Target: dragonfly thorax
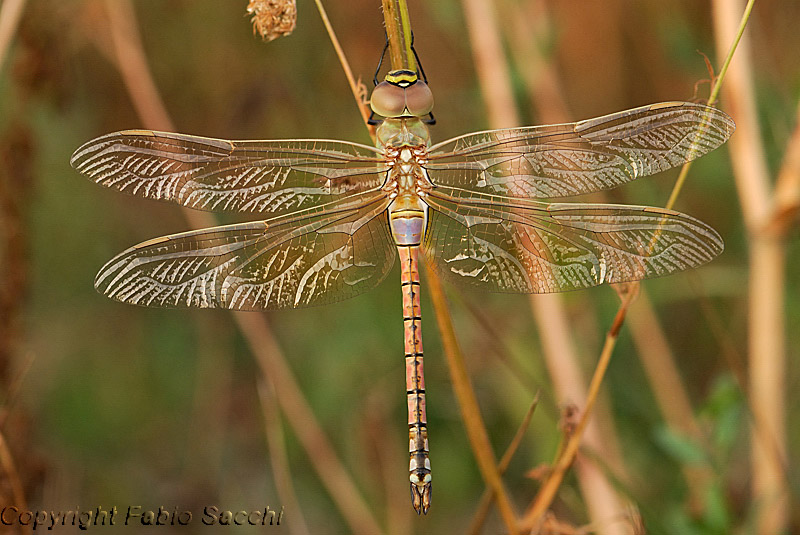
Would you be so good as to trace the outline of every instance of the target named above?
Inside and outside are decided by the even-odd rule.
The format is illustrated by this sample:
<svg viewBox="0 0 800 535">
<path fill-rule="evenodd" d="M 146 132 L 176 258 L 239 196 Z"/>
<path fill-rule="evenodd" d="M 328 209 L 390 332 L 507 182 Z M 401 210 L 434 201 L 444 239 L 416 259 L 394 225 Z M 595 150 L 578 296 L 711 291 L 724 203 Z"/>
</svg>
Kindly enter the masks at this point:
<svg viewBox="0 0 800 535">
<path fill-rule="evenodd" d="M 391 230 L 396 245 L 419 245 L 427 223 L 427 204 L 422 200 L 431 185 L 424 171 L 423 166 L 427 158 L 427 151 L 430 141 L 427 126 L 418 118 L 390 118 L 381 123 L 377 130 L 378 145 L 383 151 L 390 168 L 384 188 L 393 200 L 388 209 Z"/>
<path fill-rule="evenodd" d="M 400 148 L 405 147 L 428 147 L 430 144 L 430 134 L 427 126 L 419 117 L 408 117 L 406 118 L 387 118 L 377 127 L 376 134 L 376 145 L 380 148 L 384 149 L 388 147 Z"/>
</svg>

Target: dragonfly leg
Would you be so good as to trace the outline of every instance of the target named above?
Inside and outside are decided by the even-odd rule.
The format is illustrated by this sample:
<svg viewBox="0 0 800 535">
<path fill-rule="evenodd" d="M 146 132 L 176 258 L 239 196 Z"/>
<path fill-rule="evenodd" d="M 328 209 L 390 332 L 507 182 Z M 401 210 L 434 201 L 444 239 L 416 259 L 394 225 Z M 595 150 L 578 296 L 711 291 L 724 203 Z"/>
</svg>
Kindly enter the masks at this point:
<svg viewBox="0 0 800 535">
<path fill-rule="evenodd" d="M 418 514 L 426 514 L 430 506 L 431 494 L 431 474 L 428 445 L 425 400 L 425 386 L 423 368 L 423 355 L 421 333 L 420 299 L 419 295 L 418 246 L 399 246 L 403 295 L 403 307 L 405 342 L 406 379 L 408 413 L 410 464 L 409 468 L 410 474 L 412 505 Z"/>
</svg>

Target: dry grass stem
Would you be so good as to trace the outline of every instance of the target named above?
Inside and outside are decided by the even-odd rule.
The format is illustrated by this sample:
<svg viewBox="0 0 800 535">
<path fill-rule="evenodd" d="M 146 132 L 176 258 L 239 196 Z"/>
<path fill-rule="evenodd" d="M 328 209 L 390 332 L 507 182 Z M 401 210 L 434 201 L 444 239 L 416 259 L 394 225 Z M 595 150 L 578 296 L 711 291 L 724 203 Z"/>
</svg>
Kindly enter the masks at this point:
<svg viewBox="0 0 800 535">
<path fill-rule="evenodd" d="M 471 41 L 474 60 L 491 128 L 516 127 L 519 123 L 510 82 L 510 76 L 494 11 L 488 3 L 481 0 L 462 0 Z M 531 303 L 543 342 L 544 354 L 558 397 L 576 402 L 583 399 L 585 389 L 576 353 L 571 343 L 566 312 L 560 295 L 531 295 Z M 592 463 L 580 463 L 577 468 L 579 481 L 592 518 L 597 524 L 606 526 L 602 533 L 613 535 L 626 533 L 623 526 L 606 524 L 606 519 L 625 509 L 612 486 L 600 469 Z M 621 461 L 613 459 L 617 441 L 610 423 L 603 431 L 606 436 L 601 439 L 601 431 L 596 424 L 592 424 L 586 441 L 594 450 L 610 452 L 612 465 L 621 466 Z M 535 47 L 535 43 L 521 41 L 517 39 L 516 43 L 528 50 Z M 523 57 L 523 52 L 517 52 L 514 57 Z M 612 422 L 609 414 L 605 421 Z"/>
<path fill-rule="evenodd" d="M 768 224 L 767 232 L 774 235 L 785 236 L 792 224 L 796 222 L 800 208 L 800 104 L 799 102 L 795 119 L 795 128 L 786 148 L 782 165 L 778 173 L 774 191 L 773 213 Z"/>
<path fill-rule="evenodd" d="M 567 471 L 574 461 L 595 403 L 621 328 L 629 306 L 636 293 L 632 291 L 625 295 L 612 325 L 606 337 L 604 345 L 588 390 L 580 421 L 564 447 L 561 454 L 554 464 L 552 471 L 541 488 L 532 506 L 526 513 L 522 521 L 522 529 L 532 529 L 541 523 Z M 602 523 L 604 533 L 616 526 L 623 530 L 627 531 L 628 526 L 621 524 L 608 524 Z"/>
<path fill-rule="evenodd" d="M 513 534 L 517 533 L 517 518 L 502 482 L 499 468 L 496 461 L 471 383 L 464 364 L 463 356 L 457 342 L 440 280 L 432 268 L 426 264 L 426 273 L 445 355 L 464 424 L 481 473 L 486 483 L 496 496 L 499 512 L 508 531 Z"/>
<path fill-rule="evenodd" d="M 493 4 L 484 0 L 462 0 L 475 68 L 483 97 L 487 109 L 488 121 L 492 128 L 504 128 L 518 126 L 519 122 L 513 93 L 510 83 L 510 73 L 505 56 L 499 32 L 499 26 Z"/>
<path fill-rule="evenodd" d="M 362 118 L 369 131 L 370 136 L 374 141 L 375 133 L 374 126 L 366 124 L 369 118 L 371 113 L 369 106 L 363 98 L 363 85 L 358 82 L 354 76 L 351 68 L 328 17 L 321 0 L 314 0 L 321 18 L 344 72 Z"/>
<path fill-rule="evenodd" d="M 26 2 L 26 0 L 5 0 L 0 7 L 0 72 L 2 72 L 4 61 L 12 42 L 22 16 Z"/>
<path fill-rule="evenodd" d="M 755 102 L 749 37 L 745 36 L 740 43 L 736 62 L 732 64 L 728 72 L 726 84 L 723 88 L 723 95 L 732 114 L 736 118 L 737 130 L 728 143 L 734 169 L 734 177 L 746 225 L 749 231 L 757 231 L 765 221 L 771 205 L 769 175 L 764 157 L 764 150 Z M 715 34 L 719 53 L 728 52 L 740 26 L 738 13 L 742 12 L 742 0 L 714 0 L 714 12 Z M 723 74 L 721 71 L 718 84 L 722 81 Z"/>
<path fill-rule="evenodd" d="M 768 231 L 774 205 L 756 108 L 752 61 L 749 39 L 745 35 L 741 40 L 737 61 L 730 66 L 723 95 L 737 122 L 737 134 L 729 140 L 735 180 L 749 239 L 748 338 L 748 354 L 750 378 L 748 395 L 754 422 L 751 443 L 752 493 L 755 509 L 757 533 L 765 535 L 783 532 L 787 526 L 789 510 L 786 464 L 787 441 L 785 425 L 785 388 L 786 368 L 784 338 L 784 242 Z M 739 13 L 744 12 L 746 17 L 753 4 L 752 0 L 744 7 L 742 0 L 714 0 L 713 5 L 715 32 L 719 54 L 730 49 L 729 44 L 743 34 Z"/>
<path fill-rule="evenodd" d="M 286 449 L 283 430 L 278 409 L 278 403 L 274 389 L 266 379 L 258 380 L 258 392 L 264 420 L 265 434 L 268 445 L 269 458 L 276 489 L 281 501 L 291 513 L 291 521 L 288 525 L 289 531 L 294 535 L 311 535 L 308 528 L 295 492 L 291 474 L 289 468 L 290 464 Z"/>
<path fill-rule="evenodd" d="M 525 80 L 534 107 L 542 123 L 564 123 L 570 120 L 568 108 L 562 96 L 564 92 L 552 63 L 542 55 L 542 45 L 549 15 L 544 2 L 529 2 L 526 11 L 517 3 L 504 1 L 504 9 L 509 11 L 512 24 L 505 27 L 511 44 L 510 49 L 518 70 Z M 643 363 L 660 408 L 670 425 L 679 430 L 692 429 L 690 435 L 699 439 L 699 428 L 694 417 L 687 393 L 681 381 L 677 366 L 653 307 L 644 290 L 640 288 L 641 297 L 637 302 L 633 328 L 638 353 Z M 683 469 L 688 481 L 693 503 L 700 504 L 705 484 L 695 485 L 691 483 L 707 481 L 710 475 L 709 469 L 686 465 Z M 650 344 L 650 335 L 657 337 Z"/>
<path fill-rule="evenodd" d="M 251 20 L 253 24 L 254 33 L 258 33 L 262 39 L 268 42 L 283 36 L 290 35 L 295 28 L 297 19 L 297 9 L 295 0 L 251 0 L 246 11 L 253 16 Z"/>
<path fill-rule="evenodd" d="M 11 491 L 14 500 L 13 504 L 21 511 L 27 510 L 27 502 L 22 482 L 15 461 L 6 441 L 4 433 L 0 432 L 0 466 L 6 475 Z M 21 525 L 19 530 L 22 531 Z"/>
<path fill-rule="evenodd" d="M 716 102 L 724 79 L 730 66 L 734 54 L 744 33 L 750 14 L 756 0 L 749 0 L 739 23 L 736 35 L 724 43 L 728 47 L 726 56 L 719 74 L 716 77 L 712 76 L 713 83 L 707 104 L 712 107 Z M 688 160 L 682 167 L 678 177 L 666 205 L 666 209 L 672 209 L 681 191 L 693 162 Z M 707 65 L 710 65 L 707 56 L 703 55 Z M 732 12 L 739 13 L 739 9 Z M 709 71 L 713 70 L 709 67 Z"/>
<path fill-rule="evenodd" d="M 264 379 L 270 382 L 275 392 L 275 397 L 293 431 L 306 451 L 314 468 L 348 525 L 351 532 L 366 535 L 383 533 L 360 494 L 348 471 L 341 462 L 303 394 L 271 331 L 260 314 L 237 312 L 232 313 L 262 372 Z"/>
<path fill-rule="evenodd" d="M 260 366 L 264 379 L 271 382 L 276 391 L 281 407 L 323 482 L 352 532 L 365 535 L 380 533 L 381 529 L 361 497 L 348 472 L 341 463 L 313 414 L 263 317 L 257 314 L 237 313 L 234 318 Z M 116 64 L 121 73 L 142 121 L 148 128 L 175 130 L 168 115 L 152 78 L 136 25 L 135 12 L 129 0 L 108 0 L 106 3 L 115 50 Z M 216 225 L 215 218 L 209 213 L 185 209 L 184 213 L 192 228 L 203 228 Z"/>
<path fill-rule="evenodd" d="M 505 473 L 514 455 L 518 449 L 529 426 L 532 417 L 539 403 L 540 396 L 538 390 L 516 433 L 500 460 L 498 464 L 498 471 L 501 476 Z M 479 534 L 488 515 L 495 496 L 492 488 L 487 488 L 482 495 L 470 526 L 467 532 L 472 535 L 479 535 Z"/>
<path fill-rule="evenodd" d="M 568 122 L 571 116 L 568 105 L 563 97 L 565 93 L 559 76 L 551 59 L 543 54 L 543 46 L 550 23 L 550 18 L 545 2 L 541 0 L 533 1 L 523 4 L 509 0 L 502 0 L 503 11 L 507 13 L 506 19 L 510 20 L 510 24 L 503 27 L 510 44 L 509 48 L 518 72 L 524 79 L 532 105 L 536 112 L 539 122 L 543 124 L 555 124 Z"/>
</svg>

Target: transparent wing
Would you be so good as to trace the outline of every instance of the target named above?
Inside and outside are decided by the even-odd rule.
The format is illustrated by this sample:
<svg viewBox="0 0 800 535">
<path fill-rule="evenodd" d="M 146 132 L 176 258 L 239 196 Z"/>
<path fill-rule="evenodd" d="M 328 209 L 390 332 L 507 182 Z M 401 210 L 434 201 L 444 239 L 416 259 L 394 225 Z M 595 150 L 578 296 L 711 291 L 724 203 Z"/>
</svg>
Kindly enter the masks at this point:
<svg viewBox="0 0 800 535">
<path fill-rule="evenodd" d="M 640 177 L 665 170 L 701 156 L 725 142 L 735 129 L 730 117 L 715 108 L 692 103 L 672 102 L 651 105 L 574 123 L 488 131 L 461 136 L 433 146 L 426 167 L 433 184 L 522 198 L 550 198 L 570 196 L 612 188 Z"/>
<path fill-rule="evenodd" d="M 232 141 L 143 130 L 129 130 L 102 136 L 82 145 L 71 157 L 71 166 L 99 184 L 141 197 L 172 201 L 195 209 L 236 211 L 278 215 L 337 200 L 351 194 L 374 190 L 383 184 L 387 167 L 378 151 L 369 146 L 337 141 L 316 140 Z"/>
<path fill-rule="evenodd" d="M 452 188 L 438 188 L 425 198 L 431 207 L 424 243 L 426 254 L 437 268 L 452 279 L 496 292 L 550 293 L 660 276 L 701 265 L 718 255 L 723 249 L 722 239 L 711 227 L 685 214 L 651 207 L 597 204 L 544 203 L 503 198 L 470 192 L 468 200 L 458 198 L 463 191 Z"/>
<path fill-rule="evenodd" d="M 382 195 L 371 193 L 298 215 L 281 217 L 264 221 L 231 225 L 161 237 L 139 244 L 113 258 L 98 273 L 95 283 L 97 290 L 118 301 L 143 306 L 217 308 L 246 310 L 305 307 L 338 301 L 357 295 L 379 284 L 393 264 L 395 252 L 384 213 L 388 202 Z"/>
</svg>

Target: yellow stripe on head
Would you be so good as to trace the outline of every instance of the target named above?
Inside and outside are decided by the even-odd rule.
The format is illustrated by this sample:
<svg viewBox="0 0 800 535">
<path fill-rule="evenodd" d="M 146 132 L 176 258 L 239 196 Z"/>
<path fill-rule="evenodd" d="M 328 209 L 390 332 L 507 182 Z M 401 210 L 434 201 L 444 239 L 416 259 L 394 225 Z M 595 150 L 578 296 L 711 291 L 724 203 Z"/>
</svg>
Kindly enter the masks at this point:
<svg viewBox="0 0 800 535">
<path fill-rule="evenodd" d="M 397 86 L 403 87 L 407 87 L 417 82 L 419 77 L 415 71 L 404 69 L 389 71 L 385 77 L 385 81 Z"/>
</svg>

